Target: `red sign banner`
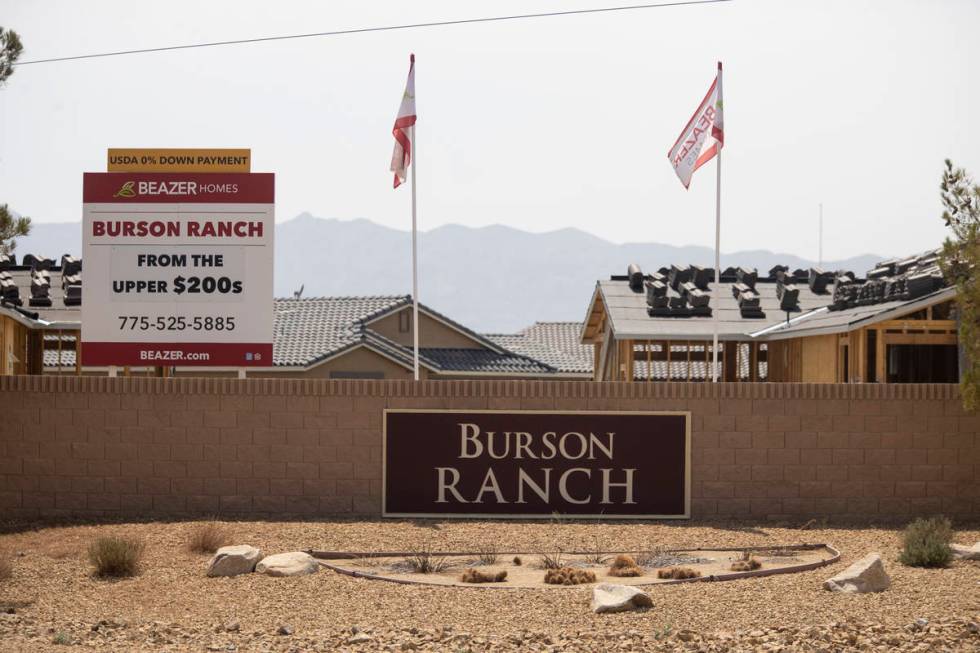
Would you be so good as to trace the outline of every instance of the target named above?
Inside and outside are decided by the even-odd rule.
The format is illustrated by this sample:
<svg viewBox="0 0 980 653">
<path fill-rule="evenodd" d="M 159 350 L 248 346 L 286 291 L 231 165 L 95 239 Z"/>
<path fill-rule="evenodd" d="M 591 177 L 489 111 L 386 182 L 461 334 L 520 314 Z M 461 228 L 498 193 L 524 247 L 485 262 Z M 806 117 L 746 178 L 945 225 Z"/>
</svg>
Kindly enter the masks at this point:
<svg viewBox="0 0 980 653">
<path fill-rule="evenodd" d="M 274 173 L 148 173 L 114 172 L 110 173 L 84 173 L 83 188 L 83 203 L 90 203 L 227 203 L 232 204 L 243 203 L 274 204 Z"/>
</svg>

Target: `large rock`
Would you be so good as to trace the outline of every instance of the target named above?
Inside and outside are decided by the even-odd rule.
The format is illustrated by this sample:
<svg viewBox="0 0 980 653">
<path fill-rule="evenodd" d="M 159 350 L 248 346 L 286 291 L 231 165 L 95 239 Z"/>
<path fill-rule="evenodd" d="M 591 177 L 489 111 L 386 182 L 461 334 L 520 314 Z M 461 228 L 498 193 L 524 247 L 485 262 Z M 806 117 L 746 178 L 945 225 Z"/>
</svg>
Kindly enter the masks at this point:
<svg viewBox="0 0 980 653">
<path fill-rule="evenodd" d="M 649 595 L 635 587 L 615 584 L 603 583 L 594 586 L 591 607 L 594 613 L 609 613 L 627 611 L 643 607 L 651 607 L 653 603 Z"/>
<path fill-rule="evenodd" d="M 319 563 L 310 555 L 303 552 L 290 552 L 268 556 L 262 559 L 255 567 L 256 573 L 262 573 L 272 576 L 296 576 L 316 573 L 319 569 Z"/>
<path fill-rule="evenodd" d="M 233 545 L 219 548 L 209 563 L 206 575 L 210 577 L 233 576 L 250 573 L 255 569 L 257 563 L 261 558 L 261 550 L 248 545 Z"/>
<path fill-rule="evenodd" d="M 878 592 L 883 591 L 890 586 L 890 579 L 885 570 L 879 553 L 871 553 L 856 562 L 846 569 L 824 582 L 824 588 L 833 591 L 859 593 Z"/>
<path fill-rule="evenodd" d="M 956 544 L 950 544 L 954 559 L 971 560 L 980 560 L 980 542 L 976 542 L 973 546 L 969 546 Z"/>
</svg>

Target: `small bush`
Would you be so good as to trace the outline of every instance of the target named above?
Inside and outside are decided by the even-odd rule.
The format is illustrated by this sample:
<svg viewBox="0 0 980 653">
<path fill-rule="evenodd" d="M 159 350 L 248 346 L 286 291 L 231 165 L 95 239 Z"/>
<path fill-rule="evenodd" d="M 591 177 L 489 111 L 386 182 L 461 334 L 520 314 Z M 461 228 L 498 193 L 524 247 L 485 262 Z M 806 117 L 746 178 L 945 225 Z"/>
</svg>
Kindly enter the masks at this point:
<svg viewBox="0 0 980 653">
<path fill-rule="evenodd" d="M 505 582 L 507 575 L 507 571 L 505 570 L 494 573 L 484 572 L 474 568 L 467 568 L 460 577 L 461 582 L 468 583 L 480 583 Z"/>
<path fill-rule="evenodd" d="M 144 544 L 140 541 L 128 538 L 110 537 L 100 537 L 91 544 L 88 551 L 89 559 L 95 570 L 96 575 L 104 577 L 125 577 L 132 576 L 137 573 L 144 549 Z"/>
<path fill-rule="evenodd" d="M 220 548 L 228 543 L 229 536 L 226 530 L 218 524 L 213 522 L 203 523 L 194 528 L 188 541 L 188 546 L 189 550 L 195 553 L 206 553 L 213 554 Z"/>
<path fill-rule="evenodd" d="M 496 545 L 491 543 L 481 545 L 477 549 L 479 564 L 488 566 L 496 564 L 498 557 L 498 553 Z"/>
<path fill-rule="evenodd" d="M 736 561 L 730 566 L 730 570 L 738 572 L 755 570 L 761 568 L 762 564 L 757 558 L 750 556 L 748 558 Z"/>
<path fill-rule="evenodd" d="M 637 564 L 635 559 L 629 555 L 622 554 L 616 556 L 608 571 L 608 575 L 619 577 L 634 577 L 643 575 L 643 570 Z"/>
<path fill-rule="evenodd" d="M 520 556 L 515 556 L 512 561 L 515 566 L 521 566 L 522 564 L 522 560 Z"/>
<path fill-rule="evenodd" d="M 928 519 L 917 519 L 907 526 L 904 533 L 904 545 L 899 557 L 902 564 L 915 567 L 945 567 L 952 559 L 952 551 L 950 545 L 953 533 L 949 519 L 940 516 Z"/>
<path fill-rule="evenodd" d="M 13 571 L 13 566 L 10 560 L 5 557 L 0 557 L 0 581 L 4 581 L 8 580 L 12 577 Z"/>
<path fill-rule="evenodd" d="M 64 631 L 59 631 L 55 633 L 52 639 L 52 643 L 56 645 L 70 645 L 72 641 L 70 634 Z"/>
<path fill-rule="evenodd" d="M 543 581 L 548 584 L 565 585 L 574 585 L 578 584 L 591 583 L 596 581 L 596 577 L 594 572 L 582 569 L 578 569 L 567 567 L 547 570 Z"/>
<path fill-rule="evenodd" d="M 431 550 L 427 548 L 423 548 L 412 553 L 405 561 L 412 569 L 414 573 L 439 573 L 445 571 L 450 565 L 449 561 L 446 557 L 435 556 Z"/>
<path fill-rule="evenodd" d="M 701 576 L 701 572 L 687 567 L 672 567 L 670 568 L 658 570 L 658 578 L 663 579 L 683 579 L 696 578 Z"/>
</svg>

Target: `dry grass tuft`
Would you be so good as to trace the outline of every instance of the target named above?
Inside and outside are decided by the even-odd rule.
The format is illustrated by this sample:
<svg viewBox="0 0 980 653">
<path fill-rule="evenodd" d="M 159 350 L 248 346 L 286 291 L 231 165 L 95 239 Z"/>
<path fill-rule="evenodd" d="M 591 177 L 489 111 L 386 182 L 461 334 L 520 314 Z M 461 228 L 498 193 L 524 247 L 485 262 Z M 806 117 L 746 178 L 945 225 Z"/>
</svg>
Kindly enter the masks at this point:
<svg viewBox="0 0 980 653">
<path fill-rule="evenodd" d="M 642 576 L 644 572 L 637 564 L 636 560 L 630 555 L 622 554 L 616 556 L 608 571 L 608 575 L 619 577 L 633 577 Z"/>
<path fill-rule="evenodd" d="M 578 569 L 566 567 L 547 570 L 543 581 L 548 584 L 565 585 L 574 585 L 579 584 L 592 583 L 596 581 L 596 577 L 594 572 L 582 569 Z"/>
<path fill-rule="evenodd" d="M 445 557 L 434 555 L 430 548 L 426 547 L 415 551 L 404 560 L 412 569 L 414 573 L 440 573 L 448 569 L 451 565 L 450 561 Z"/>
<path fill-rule="evenodd" d="M 670 568 L 658 570 L 658 578 L 663 579 L 683 579 L 696 578 L 701 576 L 701 572 L 687 567 L 672 567 Z"/>
<path fill-rule="evenodd" d="M 762 564 L 758 559 L 750 555 L 749 557 L 736 561 L 730 566 L 730 570 L 738 572 L 755 570 L 761 568 Z"/>
<path fill-rule="evenodd" d="M 562 550 L 558 550 L 552 553 L 545 553 L 539 556 L 538 565 L 542 568 L 548 570 L 558 569 L 562 568 Z"/>
<path fill-rule="evenodd" d="M 0 557 L 0 582 L 8 580 L 12 577 L 13 571 L 13 564 L 8 558 L 4 557 Z"/>
<path fill-rule="evenodd" d="M 507 579 L 507 571 L 503 570 L 495 573 L 483 572 L 474 568 L 469 568 L 464 571 L 459 580 L 465 583 L 480 583 L 503 582 Z"/>
<path fill-rule="evenodd" d="M 479 564 L 488 566 L 496 564 L 498 557 L 498 551 L 496 545 L 491 543 L 486 543 L 476 547 Z"/>
<path fill-rule="evenodd" d="M 657 545 L 650 547 L 647 549 L 638 553 L 635 558 L 637 565 L 641 567 L 649 567 L 656 566 L 656 563 L 663 557 L 666 552 L 666 547 Z"/>
<path fill-rule="evenodd" d="M 214 522 L 208 522 L 195 527 L 191 534 L 187 544 L 189 550 L 195 553 L 204 553 L 213 554 L 220 548 L 228 544 L 230 537 L 226 529 Z"/>
<path fill-rule="evenodd" d="M 89 560 L 95 569 L 95 575 L 103 577 L 127 577 L 135 575 L 138 571 L 141 558 L 144 551 L 144 542 L 135 539 L 115 537 L 100 537 L 91 544 L 88 551 Z"/>
</svg>

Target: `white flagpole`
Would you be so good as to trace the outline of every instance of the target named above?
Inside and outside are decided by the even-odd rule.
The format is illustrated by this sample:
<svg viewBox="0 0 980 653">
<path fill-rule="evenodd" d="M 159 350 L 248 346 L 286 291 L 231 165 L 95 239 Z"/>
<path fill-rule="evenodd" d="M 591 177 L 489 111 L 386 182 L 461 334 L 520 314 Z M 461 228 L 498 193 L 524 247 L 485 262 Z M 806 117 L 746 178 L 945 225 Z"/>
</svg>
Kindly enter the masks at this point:
<svg viewBox="0 0 980 653">
<path fill-rule="evenodd" d="M 412 221 L 412 271 L 413 287 L 412 291 L 413 301 L 413 318 L 412 323 L 414 344 L 413 348 L 414 380 L 419 381 L 419 322 L 418 318 L 419 312 L 417 246 L 417 223 L 416 190 L 417 144 L 415 132 L 416 128 L 414 124 L 411 128 L 410 140 L 411 144 L 411 171 Z"/>
<path fill-rule="evenodd" d="M 720 282 L 720 242 L 721 204 L 720 200 L 721 186 L 721 165 L 722 147 L 718 147 L 716 158 L 716 224 L 715 247 L 715 308 L 713 312 L 713 382 L 718 382 L 718 359 L 719 337 L 719 315 L 721 291 Z"/>
</svg>

